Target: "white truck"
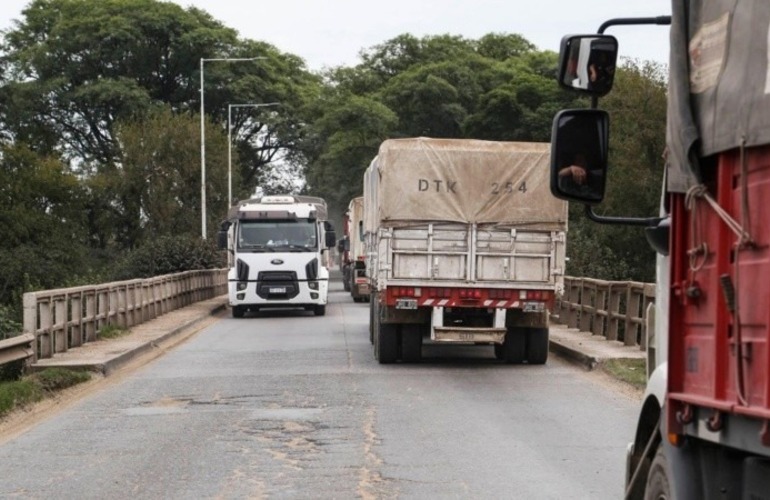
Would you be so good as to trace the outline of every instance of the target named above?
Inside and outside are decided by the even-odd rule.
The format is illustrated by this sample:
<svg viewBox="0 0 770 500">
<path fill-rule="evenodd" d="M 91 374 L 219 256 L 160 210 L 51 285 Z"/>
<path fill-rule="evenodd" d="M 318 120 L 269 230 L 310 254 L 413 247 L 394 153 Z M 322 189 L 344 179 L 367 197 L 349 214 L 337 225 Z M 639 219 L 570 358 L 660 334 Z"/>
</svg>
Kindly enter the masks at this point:
<svg viewBox="0 0 770 500">
<path fill-rule="evenodd" d="M 476 140 L 413 138 L 386 140 L 364 174 L 364 226 L 367 255 L 366 271 L 370 281 L 370 337 L 379 363 L 420 362 L 423 342 L 493 345 L 496 357 L 510 363 L 544 364 L 548 356 L 549 309 L 563 286 L 568 204 L 549 195 L 550 144 L 544 143 L 500 142 Z"/>
<path fill-rule="evenodd" d="M 278 195 L 243 200 L 229 210 L 227 219 L 223 222 L 218 235 L 219 248 L 227 249 L 229 270 L 228 277 L 228 295 L 233 317 L 240 318 L 247 311 L 257 311 L 262 308 L 303 308 L 320 316 L 325 314 L 327 301 L 329 274 L 326 252 L 336 243 L 334 229 L 327 219 L 327 206 L 322 198 L 293 195 Z"/>
</svg>

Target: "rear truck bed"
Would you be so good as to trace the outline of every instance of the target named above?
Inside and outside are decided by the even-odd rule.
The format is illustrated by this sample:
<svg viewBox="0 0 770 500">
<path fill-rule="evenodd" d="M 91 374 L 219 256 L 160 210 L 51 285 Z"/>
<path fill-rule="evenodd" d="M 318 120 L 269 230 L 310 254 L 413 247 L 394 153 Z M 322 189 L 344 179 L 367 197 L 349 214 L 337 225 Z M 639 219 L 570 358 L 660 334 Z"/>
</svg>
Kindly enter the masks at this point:
<svg viewBox="0 0 770 500">
<path fill-rule="evenodd" d="M 375 346 L 375 355 L 381 363 L 420 361 L 422 343 L 494 345 L 496 357 L 510 363 L 544 364 L 548 355 L 548 318 L 557 290 L 563 284 L 564 232 L 527 230 L 489 225 L 440 223 L 387 229 L 380 232 L 380 253 L 386 260 L 378 265 L 378 290 L 372 293 L 371 339 Z"/>
</svg>

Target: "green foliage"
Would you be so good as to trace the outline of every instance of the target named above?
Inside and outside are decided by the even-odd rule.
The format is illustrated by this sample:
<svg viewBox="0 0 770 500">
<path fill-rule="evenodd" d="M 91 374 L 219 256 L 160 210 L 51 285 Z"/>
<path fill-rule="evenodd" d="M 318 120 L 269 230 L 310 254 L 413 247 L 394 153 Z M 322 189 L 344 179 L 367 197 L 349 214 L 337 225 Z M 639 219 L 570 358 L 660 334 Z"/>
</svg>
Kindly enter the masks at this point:
<svg viewBox="0 0 770 500">
<path fill-rule="evenodd" d="M 126 253 L 122 260 L 116 264 L 112 280 L 123 280 L 150 277 L 192 270 L 224 268 L 224 257 L 211 240 L 203 240 L 198 237 L 181 235 L 183 236 L 163 236 L 147 242 L 135 250 Z"/>
<path fill-rule="evenodd" d="M 123 328 L 119 326 L 110 324 L 103 327 L 98 333 L 98 339 L 112 339 L 121 337 L 129 333 L 130 330 Z"/>
<path fill-rule="evenodd" d="M 119 164 L 92 178 L 93 185 L 100 183 L 100 191 L 92 190 L 99 193 L 121 224 L 99 225 L 102 230 L 115 231 L 114 239 L 121 242 L 123 248 L 132 248 L 157 235 L 175 236 L 200 233 L 201 221 L 201 172 L 199 150 L 199 116 L 174 114 L 168 107 L 155 109 L 145 117 L 117 124 L 116 133 L 121 151 Z M 207 227 L 214 231 L 224 217 L 229 206 L 227 202 L 227 137 L 209 124 L 206 136 L 207 148 L 206 175 Z"/>
<path fill-rule="evenodd" d="M 13 304 L 20 310 L 21 293 L 40 288 L 54 288 L 66 281 L 68 276 L 86 270 L 87 240 L 83 214 L 84 204 L 84 192 L 76 177 L 68 172 L 62 163 L 54 159 L 37 155 L 21 143 L 11 146 L 0 146 L 0 232 L 3 236 L 0 244 L 0 304 Z"/>
<path fill-rule="evenodd" d="M 117 151 L 112 132 L 113 122 L 141 114 L 155 101 L 167 102 L 178 109 L 187 109 L 195 99 L 197 87 L 193 84 L 199 58 L 231 49 L 237 44 L 236 32 L 226 28 L 201 11 L 193 9 L 185 10 L 173 3 L 150 0 L 34 0 L 23 12 L 25 19 L 17 26 L 5 34 L 3 47 L 7 72 L 16 77 L 5 89 L 3 103 L 9 109 L 6 124 L 21 139 L 33 144 L 40 144 L 34 136 L 46 131 L 44 137 L 57 137 L 55 146 L 63 148 L 71 158 L 77 157 L 90 164 L 110 162 Z"/>
<path fill-rule="evenodd" d="M 4 416 L 16 409 L 25 407 L 35 402 L 39 401 L 44 398 L 44 393 L 40 386 L 32 380 L 28 379 L 24 380 L 0 382 L 0 417 Z"/>
<path fill-rule="evenodd" d="M 600 365 L 601 369 L 615 378 L 629 384 L 637 389 L 641 390 L 645 388 L 647 383 L 646 368 L 646 359 L 622 359 L 610 359 L 603 361 Z"/>
<path fill-rule="evenodd" d="M 47 393 L 59 391 L 90 380 L 91 376 L 90 373 L 84 371 L 70 370 L 62 368 L 48 368 L 40 372 L 30 375 L 29 379 L 37 384 L 41 389 Z"/>
<path fill-rule="evenodd" d="M 312 193 L 326 198 L 332 211 L 344 209 L 351 197 L 361 194 L 362 173 L 376 154 L 378 145 L 386 138 L 423 136 L 440 137 L 464 137 L 494 140 L 548 141 L 552 121 L 555 111 L 577 101 L 574 97 L 559 89 L 553 77 L 558 62 L 554 53 L 539 54 L 532 45 L 519 35 L 490 34 L 478 41 L 447 35 L 418 38 L 406 33 L 362 53 L 362 63 L 354 68 L 341 68 L 328 73 L 329 96 L 322 106 L 311 106 L 311 134 L 304 150 L 308 188 Z M 377 122 L 376 126 L 369 120 L 337 120 L 341 108 L 357 113 L 369 113 Z M 369 102 L 365 110 L 360 102 Z"/>
<path fill-rule="evenodd" d="M 0 304 L 0 340 L 18 335 L 22 330 L 22 324 L 17 319 L 18 315 L 8 306 Z"/>
<path fill-rule="evenodd" d="M 22 408 L 43 399 L 48 395 L 56 392 L 90 380 L 91 376 L 89 373 L 58 368 L 50 368 L 37 373 L 33 374 L 18 380 L 9 380 L 0 382 L 0 418 L 14 410 Z"/>
</svg>

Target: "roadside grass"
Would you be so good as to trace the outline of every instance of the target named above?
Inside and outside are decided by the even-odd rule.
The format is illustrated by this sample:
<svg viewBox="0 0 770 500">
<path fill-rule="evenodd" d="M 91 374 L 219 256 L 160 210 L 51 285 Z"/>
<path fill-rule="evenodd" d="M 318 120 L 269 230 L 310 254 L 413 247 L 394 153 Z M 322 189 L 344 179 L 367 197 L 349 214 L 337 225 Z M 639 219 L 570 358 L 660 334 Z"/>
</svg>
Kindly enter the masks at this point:
<svg viewBox="0 0 770 500">
<path fill-rule="evenodd" d="M 0 418 L 15 410 L 22 408 L 39 401 L 56 392 L 89 380 L 92 374 L 82 371 L 76 371 L 59 368 L 49 368 L 40 372 L 25 376 L 18 380 L 0 382 Z"/>
<path fill-rule="evenodd" d="M 646 363 L 645 359 L 610 359 L 600 363 L 601 369 L 615 378 L 629 384 L 638 389 L 644 389 L 647 381 L 646 374 Z"/>
<path fill-rule="evenodd" d="M 112 339 L 120 337 L 129 334 L 130 330 L 116 325 L 108 324 L 101 329 L 98 334 L 98 338 L 103 339 Z"/>
</svg>

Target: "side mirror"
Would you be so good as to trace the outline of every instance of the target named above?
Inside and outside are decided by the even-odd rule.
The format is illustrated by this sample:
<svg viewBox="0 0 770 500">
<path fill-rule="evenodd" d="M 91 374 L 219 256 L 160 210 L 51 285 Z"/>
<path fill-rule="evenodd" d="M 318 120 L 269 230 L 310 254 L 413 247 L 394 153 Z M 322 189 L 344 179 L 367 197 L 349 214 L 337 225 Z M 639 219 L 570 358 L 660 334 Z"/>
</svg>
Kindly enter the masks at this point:
<svg viewBox="0 0 770 500">
<path fill-rule="evenodd" d="M 595 109 L 571 109 L 561 111 L 554 117 L 551 140 L 551 173 L 550 186 L 552 194 L 558 198 L 592 205 L 600 203 L 604 198 L 606 180 L 609 133 L 609 116 L 606 111 Z"/>
<path fill-rule="evenodd" d="M 327 248 L 331 248 L 335 247 L 336 239 L 336 234 L 334 230 L 333 229 L 331 230 L 327 230 L 325 234 L 325 245 Z"/>
<path fill-rule="evenodd" d="M 227 230 L 220 230 L 217 234 L 217 238 L 218 248 L 221 249 L 227 249 L 227 242 L 228 244 L 227 238 L 228 234 Z"/>
<path fill-rule="evenodd" d="M 358 230 L 359 240 L 362 242 L 366 241 L 365 240 L 364 234 L 363 221 L 359 221 L 358 224 Z"/>
<path fill-rule="evenodd" d="M 334 248 L 336 244 L 336 234 L 333 225 L 328 221 L 323 221 L 324 230 L 325 234 L 325 248 Z"/>
<path fill-rule="evenodd" d="M 570 35 L 563 37 L 560 48 L 558 82 L 562 87 L 579 91 L 597 97 L 605 95 L 612 89 L 614 78 L 618 49 L 617 39 L 613 35 L 595 34 L 587 35 Z"/>
</svg>

